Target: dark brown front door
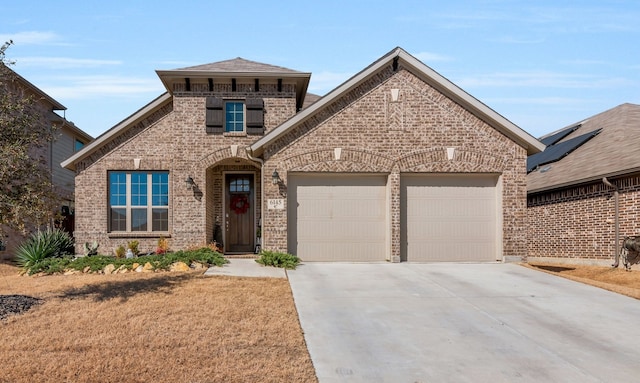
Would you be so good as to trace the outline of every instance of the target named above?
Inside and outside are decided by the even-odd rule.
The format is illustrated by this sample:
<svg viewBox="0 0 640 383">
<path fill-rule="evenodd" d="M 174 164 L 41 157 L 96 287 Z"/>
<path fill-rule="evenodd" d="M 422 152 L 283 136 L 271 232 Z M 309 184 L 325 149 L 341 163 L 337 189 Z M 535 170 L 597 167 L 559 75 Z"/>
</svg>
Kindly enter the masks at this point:
<svg viewBox="0 0 640 383">
<path fill-rule="evenodd" d="M 253 174 L 227 174 L 225 178 L 226 200 L 225 206 L 226 228 L 226 239 L 225 250 L 228 252 L 254 252 L 254 204 L 255 200 L 254 195 L 253 178 Z"/>
</svg>

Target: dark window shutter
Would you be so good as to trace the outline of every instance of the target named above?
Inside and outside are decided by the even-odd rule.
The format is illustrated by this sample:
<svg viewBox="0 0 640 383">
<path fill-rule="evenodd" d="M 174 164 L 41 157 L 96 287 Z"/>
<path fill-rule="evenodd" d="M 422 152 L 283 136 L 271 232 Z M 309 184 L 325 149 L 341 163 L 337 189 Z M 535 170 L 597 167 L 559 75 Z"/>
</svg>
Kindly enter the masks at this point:
<svg viewBox="0 0 640 383">
<path fill-rule="evenodd" d="M 245 104 L 246 108 L 246 122 L 247 134 L 264 134 L 264 103 L 263 99 L 250 98 L 252 99 L 247 99 Z"/>
<path fill-rule="evenodd" d="M 223 110 L 224 102 L 221 98 L 213 97 L 206 97 L 206 133 L 223 133 L 224 117 L 224 112 Z"/>
</svg>

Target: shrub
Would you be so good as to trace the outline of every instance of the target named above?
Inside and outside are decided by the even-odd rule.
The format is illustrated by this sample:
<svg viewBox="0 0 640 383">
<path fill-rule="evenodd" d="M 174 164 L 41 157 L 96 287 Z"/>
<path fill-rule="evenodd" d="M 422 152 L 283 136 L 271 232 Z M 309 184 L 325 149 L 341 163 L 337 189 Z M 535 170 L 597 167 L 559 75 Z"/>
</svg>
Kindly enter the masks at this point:
<svg viewBox="0 0 640 383">
<path fill-rule="evenodd" d="M 168 241 L 165 237 L 161 236 L 158 240 L 157 248 L 156 250 L 156 254 L 164 254 L 168 251 L 169 247 L 169 245 Z"/>
<path fill-rule="evenodd" d="M 16 251 L 16 259 L 19 266 L 27 268 L 45 259 L 52 258 L 59 258 L 68 255 L 74 254 L 74 241 L 67 233 L 59 229 L 48 229 L 44 231 L 39 231 L 35 233 L 24 242 Z"/>
<path fill-rule="evenodd" d="M 125 256 L 126 250 L 124 246 L 123 245 L 119 245 L 115 250 L 115 254 L 117 258 L 124 258 Z"/>
<path fill-rule="evenodd" d="M 99 244 L 95 241 L 92 243 L 85 242 L 84 245 L 85 255 L 88 256 L 94 256 L 98 254 L 98 252 Z"/>
<path fill-rule="evenodd" d="M 295 269 L 300 262 L 300 259 L 296 256 L 291 254 L 264 250 L 260 252 L 260 257 L 255 261 L 263 265 L 268 266 L 278 267 L 288 269 Z"/>
</svg>

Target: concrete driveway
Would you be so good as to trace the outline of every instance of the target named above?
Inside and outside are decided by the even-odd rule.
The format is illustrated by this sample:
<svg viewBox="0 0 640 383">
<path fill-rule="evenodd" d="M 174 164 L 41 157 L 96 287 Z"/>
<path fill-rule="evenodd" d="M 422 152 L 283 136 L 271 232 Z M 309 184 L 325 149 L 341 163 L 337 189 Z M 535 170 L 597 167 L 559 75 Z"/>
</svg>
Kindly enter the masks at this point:
<svg viewBox="0 0 640 383">
<path fill-rule="evenodd" d="M 320 382 L 637 382 L 640 378 L 640 301 L 513 264 L 373 264 L 307 263 L 288 273 L 306 342 Z"/>
</svg>

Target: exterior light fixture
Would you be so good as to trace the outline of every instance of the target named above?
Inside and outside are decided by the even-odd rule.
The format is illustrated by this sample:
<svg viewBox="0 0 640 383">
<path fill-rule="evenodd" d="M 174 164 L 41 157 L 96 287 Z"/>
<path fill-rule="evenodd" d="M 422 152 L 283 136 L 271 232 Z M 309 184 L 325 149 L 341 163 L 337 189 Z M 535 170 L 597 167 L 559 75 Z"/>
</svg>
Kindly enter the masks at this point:
<svg viewBox="0 0 640 383">
<path fill-rule="evenodd" d="M 194 183 L 194 179 L 193 181 L 192 177 L 188 176 L 185 181 L 187 189 L 190 190 L 192 190 Z"/>
<path fill-rule="evenodd" d="M 281 181 L 280 178 L 279 173 L 278 175 L 277 169 L 275 169 L 272 175 L 272 183 L 275 185 L 279 183 Z"/>
</svg>

